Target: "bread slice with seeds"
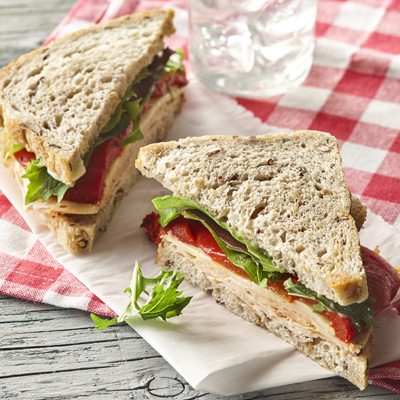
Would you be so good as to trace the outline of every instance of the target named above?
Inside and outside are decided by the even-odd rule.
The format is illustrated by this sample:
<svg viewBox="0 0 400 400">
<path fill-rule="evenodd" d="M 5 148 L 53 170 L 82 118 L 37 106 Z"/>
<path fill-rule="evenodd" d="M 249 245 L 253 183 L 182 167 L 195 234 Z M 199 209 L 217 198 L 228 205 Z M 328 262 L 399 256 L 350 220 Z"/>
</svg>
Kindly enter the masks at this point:
<svg viewBox="0 0 400 400">
<path fill-rule="evenodd" d="M 69 185 L 84 172 L 83 158 L 110 118 L 131 83 L 140 70 L 150 64 L 156 54 L 164 48 L 163 37 L 174 33 L 173 10 L 156 10 L 122 17 L 70 34 L 19 58 L 0 72 L 0 125 L 4 125 L 14 141 L 25 146 L 27 150 L 34 153 L 50 171 L 58 175 L 61 181 Z"/>
<path fill-rule="evenodd" d="M 345 181 L 343 165 L 335 138 L 327 133 L 315 131 L 298 131 L 291 133 L 250 137 L 210 136 L 182 139 L 178 141 L 150 145 L 141 149 L 136 164 L 138 168 L 145 176 L 154 178 L 173 192 L 174 196 L 190 199 L 205 209 L 217 219 L 225 223 L 238 235 L 245 238 L 251 245 L 267 253 L 278 267 L 297 276 L 306 287 L 342 305 L 365 301 L 368 295 L 366 277 L 361 258 L 359 239 L 356 224 L 350 213 L 351 197 Z"/>
</svg>

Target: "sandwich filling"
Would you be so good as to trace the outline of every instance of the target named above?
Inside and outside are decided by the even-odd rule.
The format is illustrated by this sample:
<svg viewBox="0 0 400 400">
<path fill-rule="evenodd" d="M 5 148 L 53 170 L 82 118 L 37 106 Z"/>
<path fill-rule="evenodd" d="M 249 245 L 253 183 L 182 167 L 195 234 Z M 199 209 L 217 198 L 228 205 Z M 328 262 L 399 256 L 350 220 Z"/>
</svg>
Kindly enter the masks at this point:
<svg viewBox="0 0 400 400">
<path fill-rule="evenodd" d="M 300 324 L 296 329 L 302 329 L 309 333 L 313 331 L 333 342 L 339 342 L 351 349 L 362 348 L 362 344 L 368 337 L 369 327 L 378 326 L 373 318 L 390 304 L 400 286 L 400 278 L 395 269 L 377 254 L 370 250 L 362 247 L 362 257 L 367 276 L 370 297 L 366 302 L 353 304 L 349 306 L 342 306 L 308 289 L 295 276 L 285 272 L 274 270 L 273 262 L 270 258 L 270 267 L 266 262 L 262 263 L 248 251 L 248 246 L 240 241 L 210 218 L 200 207 L 179 211 L 177 207 L 165 208 L 173 204 L 182 207 L 193 206 L 189 200 L 167 196 L 153 201 L 161 215 L 151 214 L 144 219 L 143 224 L 150 239 L 159 245 L 162 240 L 170 242 L 182 252 L 198 259 L 203 266 L 212 263 L 213 267 L 208 269 L 207 276 L 218 270 L 218 280 L 225 279 L 236 282 L 235 288 L 244 288 L 241 295 L 246 296 L 245 286 L 250 288 L 260 298 L 267 302 L 267 308 L 271 303 L 278 304 L 277 308 L 286 312 L 288 319 Z M 250 256 L 260 270 L 268 269 L 257 274 L 244 260 Z M 243 255 L 234 255 L 235 251 Z M 254 254 L 257 250 L 252 249 Z"/>
<path fill-rule="evenodd" d="M 25 195 L 25 205 L 29 208 L 44 208 L 51 212 L 86 214 L 96 214 L 107 201 L 113 189 L 112 182 L 116 179 L 115 175 L 121 170 L 118 166 L 123 164 L 123 155 L 127 146 L 143 138 L 139 124 L 141 120 L 145 125 L 152 115 L 152 108 L 161 104 L 168 93 L 173 97 L 174 87 L 181 87 L 187 84 L 185 73 L 182 65 L 183 55 L 181 51 L 175 52 L 169 49 L 165 50 L 155 57 L 150 65 L 139 72 L 114 113 L 96 141 L 84 157 L 85 170 L 82 176 L 69 186 L 58 180 L 36 157 L 34 153 L 28 152 L 22 145 L 15 145 L 5 144 L 5 158 L 13 156 L 17 162 L 14 172 Z"/>
</svg>

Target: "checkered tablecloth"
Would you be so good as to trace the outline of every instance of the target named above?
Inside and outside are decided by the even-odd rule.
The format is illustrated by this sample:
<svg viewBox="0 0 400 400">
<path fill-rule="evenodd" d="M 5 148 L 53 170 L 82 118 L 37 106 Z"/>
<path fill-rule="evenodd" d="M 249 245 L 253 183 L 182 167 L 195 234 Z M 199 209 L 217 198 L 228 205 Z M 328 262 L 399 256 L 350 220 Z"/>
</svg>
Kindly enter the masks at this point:
<svg viewBox="0 0 400 400">
<path fill-rule="evenodd" d="M 261 100 L 237 99 L 238 103 L 250 111 L 263 122 L 282 131 L 301 129 L 315 129 L 329 132 L 337 138 L 343 159 L 348 186 L 352 193 L 359 195 L 362 201 L 371 210 L 396 227 L 400 229 L 400 0 L 319 0 L 316 30 L 317 36 L 314 63 L 309 76 L 301 86 L 287 94 Z M 73 307 L 104 315 L 114 316 L 113 311 L 93 294 L 77 279 L 53 258 L 30 230 L 21 216 L 0 191 L 0 292 L 14 296 L 64 307 Z M 52 34 L 47 42 L 82 27 L 122 15 L 160 7 L 168 4 L 185 9 L 186 0 L 163 1 L 159 0 L 80 0 Z M 400 392 L 400 362 L 371 370 L 371 382 Z M 176 40 L 185 46 L 187 37 L 181 37 Z"/>
</svg>

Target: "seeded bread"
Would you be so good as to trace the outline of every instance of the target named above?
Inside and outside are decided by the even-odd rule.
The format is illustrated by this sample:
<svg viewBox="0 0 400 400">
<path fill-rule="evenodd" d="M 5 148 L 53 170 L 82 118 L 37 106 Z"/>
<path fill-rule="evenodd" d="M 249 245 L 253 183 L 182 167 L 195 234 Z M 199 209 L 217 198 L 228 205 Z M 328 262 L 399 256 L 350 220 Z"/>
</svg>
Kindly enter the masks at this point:
<svg viewBox="0 0 400 400">
<path fill-rule="evenodd" d="M 184 93 L 182 88 L 172 87 L 172 96 L 168 93 L 161 98 L 152 102 L 153 106 L 142 118 L 140 126 L 144 139 L 126 147 L 122 156 L 123 160 L 119 171 L 116 175 L 118 180 L 118 185 L 116 190 L 111 196 L 107 203 L 97 214 L 87 215 L 51 213 L 43 210 L 36 210 L 62 246 L 69 252 L 73 254 L 79 254 L 91 251 L 94 243 L 99 234 L 107 229 L 114 213 L 121 201 L 136 181 L 140 173 L 135 167 L 135 162 L 140 146 L 159 141 L 164 139 L 176 116 L 180 113 L 184 100 Z M 13 171 L 15 160 L 10 157 L 8 167 Z"/>
<path fill-rule="evenodd" d="M 158 247 L 157 265 L 165 269 L 177 270 L 184 275 L 186 280 L 195 286 L 211 294 L 217 303 L 225 305 L 230 311 L 250 322 L 258 325 L 277 335 L 323 367 L 347 379 L 363 390 L 367 386 L 370 354 L 373 344 L 372 329 L 364 333 L 362 346 L 351 349 L 317 335 L 310 329 L 309 331 L 299 328 L 289 319 L 285 317 L 285 304 L 277 307 L 263 304 L 251 293 L 251 289 L 244 290 L 232 279 L 223 280 L 216 274 L 215 268 L 204 260 L 198 261 L 193 255 L 181 250 L 165 238 L 169 235 L 165 235 Z"/>
<path fill-rule="evenodd" d="M 22 56 L 0 72 L 0 120 L 16 142 L 25 146 L 29 152 L 34 152 L 49 169 L 59 175 L 64 183 L 71 184 L 82 165 L 82 159 L 112 115 L 125 92 L 139 71 L 150 63 L 155 55 L 164 48 L 163 37 L 172 34 L 175 30 L 172 22 L 173 11 L 156 10 L 123 17 L 90 27 L 66 36 L 28 54 Z"/>
<path fill-rule="evenodd" d="M 277 266 L 294 274 L 309 288 L 340 304 L 345 305 L 365 300 L 368 294 L 365 271 L 362 264 L 359 241 L 356 225 L 350 214 L 351 198 L 345 181 L 343 167 L 336 140 L 327 133 L 312 131 L 299 131 L 291 133 L 250 137 L 210 136 L 182 139 L 177 142 L 160 143 L 141 148 L 136 165 L 145 176 L 155 178 L 177 196 L 187 198 L 194 201 L 206 209 L 215 217 L 225 222 L 241 236 L 270 255 Z"/>
</svg>

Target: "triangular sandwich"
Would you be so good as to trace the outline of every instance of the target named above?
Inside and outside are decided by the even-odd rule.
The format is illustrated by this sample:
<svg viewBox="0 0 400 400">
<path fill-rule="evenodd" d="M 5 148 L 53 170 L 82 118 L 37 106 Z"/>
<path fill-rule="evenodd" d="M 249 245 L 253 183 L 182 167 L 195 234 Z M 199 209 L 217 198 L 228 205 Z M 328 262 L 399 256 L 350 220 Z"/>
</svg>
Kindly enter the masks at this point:
<svg viewBox="0 0 400 400">
<path fill-rule="evenodd" d="M 2 133 L 2 146 L 6 162 L 17 178 L 23 191 L 27 208 L 36 209 L 64 247 L 71 253 L 90 251 L 97 234 L 106 228 L 116 206 L 132 185 L 138 175 L 134 163 L 139 147 L 163 139 L 183 103 L 183 86 L 187 83 L 181 62 L 182 54 L 164 48 L 163 37 L 174 33 L 173 10 L 157 10 L 122 17 L 75 32 L 21 57 L 0 71 L 0 129 Z"/>
<path fill-rule="evenodd" d="M 215 299 L 236 314 L 273 332 L 325 367 L 363 388 L 367 386 L 369 357 L 372 346 L 372 327 L 376 325 L 373 314 L 388 306 L 399 288 L 400 280 L 395 269 L 372 251 L 360 247 L 358 231 L 365 219 L 365 208 L 356 198 L 352 198 L 346 185 L 343 166 L 335 138 L 327 133 L 312 131 L 299 131 L 294 133 L 252 137 L 210 136 L 182 139 L 178 141 L 150 145 L 141 149 L 136 164 L 143 175 L 154 178 L 172 191 L 174 195 L 152 200 L 160 216 L 149 214 L 143 223 L 150 237 L 158 246 L 157 264 L 163 268 L 178 270 L 194 285 L 211 292 Z M 376 287 L 368 289 L 367 280 L 376 275 L 390 276 L 385 297 Z M 369 296 L 375 297 L 375 304 Z"/>
</svg>

